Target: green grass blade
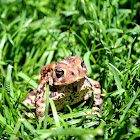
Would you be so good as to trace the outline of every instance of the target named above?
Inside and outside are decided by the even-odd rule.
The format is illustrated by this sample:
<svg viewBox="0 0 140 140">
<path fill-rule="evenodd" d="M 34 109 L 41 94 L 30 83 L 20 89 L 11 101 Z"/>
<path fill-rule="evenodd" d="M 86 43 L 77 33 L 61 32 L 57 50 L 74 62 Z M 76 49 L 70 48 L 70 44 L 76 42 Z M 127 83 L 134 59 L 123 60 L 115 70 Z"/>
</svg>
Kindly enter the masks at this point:
<svg viewBox="0 0 140 140">
<path fill-rule="evenodd" d="M 3 36 L 2 40 L 1 38 L 0 49 L 0 60 L 2 60 L 2 51 L 5 43 L 7 39 L 7 35 L 6 32 Z"/>
<path fill-rule="evenodd" d="M 90 52 L 86 52 L 84 55 L 83 59 L 88 69 L 87 75 L 88 74 L 92 73 L 91 72 L 90 57 L 91 52 L 89 51 Z"/>
<path fill-rule="evenodd" d="M 122 33 L 124 32 L 120 29 L 114 28 L 110 28 L 106 30 L 106 33 L 110 33 L 114 32 L 118 33 Z"/>
<path fill-rule="evenodd" d="M 85 42 L 84 41 L 79 35 L 74 32 L 73 31 L 73 35 L 77 37 L 81 42 L 87 50 L 88 52 L 89 50 L 89 49 Z"/>
<path fill-rule="evenodd" d="M 126 66 L 126 68 L 129 68 L 128 65 L 130 58 L 132 50 L 132 49 L 137 38 L 135 37 L 132 43 L 132 44 L 129 49 L 127 61 Z"/>
<path fill-rule="evenodd" d="M 34 80 L 30 80 L 32 79 L 30 78 L 25 74 L 21 72 L 20 71 L 17 75 L 22 78 L 30 84 L 35 88 L 37 88 L 37 84 L 38 85 Z"/>
<path fill-rule="evenodd" d="M 78 111 L 80 112 L 75 112 L 71 113 L 63 114 L 64 115 L 60 117 L 64 119 L 72 118 L 76 118 L 81 116 L 86 115 L 86 113 L 82 111 Z"/>
<path fill-rule="evenodd" d="M 57 129 L 61 128 L 60 125 L 59 118 L 56 110 L 55 105 L 53 101 L 54 100 L 49 99 L 50 104 L 52 109 L 53 116 L 55 121 L 56 127 Z"/>
<path fill-rule="evenodd" d="M 88 0 L 56 1 L 42 0 L 38 1 L 34 0 L 1 0 L 0 3 L 0 85 L 0 124 L 1 128 L 0 133 L 0 139 L 51 139 L 66 140 L 71 139 L 76 140 L 80 139 L 84 140 L 99 139 L 136 139 L 140 137 L 139 130 L 139 123 L 140 103 L 139 98 L 140 94 L 136 95 L 139 90 L 140 84 L 140 36 L 139 13 L 140 5 L 138 0 L 124 0 L 120 1 L 114 0 Z M 28 118 L 27 122 L 23 123 L 23 118 L 20 123 L 18 119 L 26 115 L 20 112 L 23 108 L 31 112 L 35 115 L 36 106 L 25 108 L 22 102 L 26 97 L 30 90 L 38 87 L 38 83 L 35 82 L 40 79 L 41 69 L 44 65 L 59 61 L 69 56 L 82 56 L 88 69 L 88 75 L 94 80 L 99 81 L 102 89 L 103 106 L 100 112 L 100 118 L 95 115 L 87 114 L 91 110 L 92 102 L 88 101 L 81 102 L 73 106 L 65 105 L 63 110 L 59 111 L 59 116 L 52 101 L 52 112 L 48 111 L 49 101 L 48 90 L 46 86 L 46 106 L 43 104 L 46 108 L 45 115 L 41 121 L 37 120 L 36 116 Z M 72 82 L 72 87 L 67 87 L 68 91 L 66 92 L 71 103 L 72 101 L 71 94 L 73 90 L 79 89 L 73 93 L 76 98 L 80 98 L 78 92 L 85 93 L 86 82 L 81 88 L 77 87 Z M 104 126 L 101 131 L 105 132 L 103 136 L 89 133 L 99 127 L 102 122 L 105 122 Z M 50 74 L 55 82 L 55 70 L 52 74 L 53 68 Z M 58 92 L 66 89 L 58 85 L 60 88 Z M 64 69 L 64 77 L 70 78 L 66 74 Z M 42 89 L 38 90 L 38 94 L 42 93 Z M 57 91 L 51 91 L 57 94 Z M 70 85 L 62 85 L 65 87 Z"/>
<path fill-rule="evenodd" d="M 23 119 L 21 119 L 21 120 L 25 127 L 29 129 L 29 130 L 34 136 L 38 136 L 36 132 L 35 131 L 35 127 L 34 129 L 33 125 L 30 124 L 27 120 Z"/>
<path fill-rule="evenodd" d="M 92 135 L 92 137 L 99 135 L 103 135 L 103 130 L 102 132 L 103 124 L 100 124 L 102 125 L 97 128 L 93 130 L 88 130 L 88 131 L 85 129 L 78 128 L 72 129 L 74 128 L 63 129 L 59 129 L 51 131 L 49 130 L 37 131 L 37 133 L 45 133 L 43 134 L 38 138 L 37 138 L 33 140 L 43 139 L 47 138 L 52 135 L 52 136 L 67 135 L 71 135 L 69 136 L 74 135 L 81 136 L 88 135 Z"/>
<path fill-rule="evenodd" d="M 119 89 L 121 90 L 117 90 L 110 93 L 105 94 L 107 95 L 114 96 L 121 96 L 123 92 L 124 94 L 125 90 L 123 89 Z"/>
<path fill-rule="evenodd" d="M 108 13 L 108 24 L 110 28 L 111 22 L 111 13 L 110 2 L 111 1 L 107 0 Z"/>
<path fill-rule="evenodd" d="M 0 122 L 1 126 L 5 127 L 5 129 L 11 133 L 13 133 L 13 130 L 10 125 L 8 125 L 4 117 L 0 114 Z"/>
<path fill-rule="evenodd" d="M 125 116 L 132 104 L 136 98 L 140 93 L 140 88 L 135 94 L 127 105 L 123 113 L 120 118 L 120 122 L 122 122 Z"/>
<path fill-rule="evenodd" d="M 16 138 L 16 134 L 17 134 L 21 126 L 21 119 L 19 119 L 13 131 L 15 133 L 11 135 L 10 140 L 14 140 Z"/>
<path fill-rule="evenodd" d="M 140 129 L 138 132 L 132 135 L 129 139 L 130 140 L 137 140 L 135 139 L 140 138 Z"/>
<path fill-rule="evenodd" d="M 53 58 L 54 54 L 54 50 L 50 51 L 48 56 L 46 64 L 50 64 Z M 55 49 L 57 46 L 58 42 L 56 41 L 55 41 L 52 47 L 52 49 Z"/>
<path fill-rule="evenodd" d="M 106 29 L 102 21 L 100 19 L 99 22 L 100 25 L 99 25 L 102 31 L 104 38 L 106 38 Z"/>
<path fill-rule="evenodd" d="M 122 89 L 120 79 L 118 73 L 118 71 L 116 67 L 110 63 L 109 64 L 111 67 L 111 69 L 114 75 L 114 77 L 118 90 L 121 90 Z"/>
</svg>

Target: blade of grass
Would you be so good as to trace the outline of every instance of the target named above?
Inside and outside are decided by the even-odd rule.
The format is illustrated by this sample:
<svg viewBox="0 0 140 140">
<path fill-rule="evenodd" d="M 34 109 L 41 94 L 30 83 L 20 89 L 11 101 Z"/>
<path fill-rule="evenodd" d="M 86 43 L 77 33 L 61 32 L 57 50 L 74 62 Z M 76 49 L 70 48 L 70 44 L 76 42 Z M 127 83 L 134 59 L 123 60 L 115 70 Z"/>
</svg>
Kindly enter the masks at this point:
<svg viewBox="0 0 140 140">
<path fill-rule="evenodd" d="M 140 88 L 135 94 L 127 105 L 123 113 L 120 118 L 120 122 L 122 122 L 123 121 L 126 114 L 134 101 L 140 92 Z"/>
<path fill-rule="evenodd" d="M 91 137 L 94 137 L 98 135 L 103 135 L 103 129 L 102 131 L 104 124 L 103 122 L 102 124 L 95 129 L 93 130 L 88 129 L 88 132 L 87 129 L 77 128 L 60 129 L 54 130 L 41 130 L 39 131 L 38 129 L 37 133 L 39 134 L 43 134 L 39 137 L 34 139 L 35 140 L 41 139 L 45 139 L 49 137 L 50 136 L 55 136 L 64 135 L 68 135 L 72 136 L 72 135 L 76 136 L 91 135 L 93 136 Z"/>
<path fill-rule="evenodd" d="M 50 64 L 54 55 L 54 50 L 53 50 L 51 51 L 50 51 L 48 56 L 46 64 Z M 58 42 L 56 40 L 51 48 L 55 49 L 57 46 Z"/>
<path fill-rule="evenodd" d="M 132 135 L 129 139 L 130 140 L 137 140 L 135 139 L 140 138 L 140 129 L 138 132 Z"/>
<path fill-rule="evenodd" d="M 103 20 L 99 20 L 99 24 L 101 25 L 99 25 L 102 31 L 102 33 L 105 39 L 106 39 L 106 29 L 102 21 Z"/>
<path fill-rule="evenodd" d="M 6 65 L 6 63 L 2 61 L 0 61 L 0 65 Z"/>
<path fill-rule="evenodd" d="M 113 96 L 121 96 L 123 92 L 124 94 L 125 90 L 123 89 L 119 89 L 121 90 L 117 90 L 109 93 L 106 93 L 107 97 L 108 95 Z"/>
<path fill-rule="evenodd" d="M 38 136 L 37 133 L 36 133 L 34 128 L 33 125 L 31 125 L 28 121 L 24 119 L 20 119 L 26 128 L 28 128 L 31 133 L 35 136 Z"/>
<path fill-rule="evenodd" d="M 34 80 L 30 80 L 32 79 L 30 78 L 25 74 L 21 72 L 20 71 L 17 75 L 22 78 L 30 84 L 35 88 L 37 88 L 37 84 L 38 85 Z"/>
<path fill-rule="evenodd" d="M 110 6 L 110 2 L 111 1 L 107 0 L 107 4 L 108 12 L 108 24 L 110 28 L 111 22 L 111 11 Z"/>
<path fill-rule="evenodd" d="M 88 52 L 89 50 L 89 48 L 88 47 L 84 41 L 79 35 L 74 32 L 71 33 L 75 36 L 76 36 L 85 47 L 87 50 Z"/>
<path fill-rule="evenodd" d="M 3 36 L 3 37 L 0 44 L 0 60 L 2 60 L 2 52 L 4 51 L 2 51 L 5 43 L 7 39 L 7 35 L 6 32 Z"/>
<path fill-rule="evenodd" d="M 122 89 L 120 79 L 118 74 L 118 70 L 115 66 L 110 63 L 109 64 L 111 67 L 111 69 L 114 75 L 114 79 L 115 79 L 118 90 L 121 90 Z"/>
<path fill-rule="evenodd" d="M 8 88 L 6 88 L 9 93 L 10 90 L 10 95 L 13 99 L 14 98 L 13 87 L 12 80 L 11 75 L 12 77 L 12 70 L 13 66 L 9 65 L 8 64 L 7 72 L 6 83 L 6 87 Z"/>
<path fill-rule="evenodd" d="M 86 115 L 86 113 L 82 111 L 77 112 L 72 113 L 64 114 L 63 113 L 63 116 L 60 117 L 64 119 L 72 118 L 76 118 L 81 116 Z"/>
<path fill-rule="evenodd" d="M 116 28 L 110 28 L 106 30 L 106 33 L 110 32 L 110 33 L 114 32 L 113 33 L 117 32 L 115 33 L 123 33 L 123 30 Z"/>
<path fill-rule="evenodd" d="M 18 121 L 13 131 L 15 133 L 11 135 L 10 140 L 14 140 L 16 138 L 16 134 L 17 134 L 20 128 L 21 124 L 21 119 L 18 119 Z"/>
<path fill-rule="evenodd" d="M 128 65 L 130 58 L 132 50 L 133 47 L 137 39 L 137 38 L 136 36 L 133 40 L 131 47 L 129 49 L 128 56 L 126 64 L 126 67 L 124 68 L 129 68 Z"/>
<path fill-rule="evenodd" d="M 11 133 L 13 133 L 13 130 L 10 125 L 8 125 L 4 117 L 0 114 L 0 123 L 4 128 L 5 126 L 5 129 Z"/>
<path fill-rule="evenodd" d="M 88 74 L 90 74 L 92 70 L 91 69 L 90 60 L 90 56 L 91 52 L 89 51 L 85 53 L 83 59 L 88 69 L 87 75 Z"/>
<path fill-rule="evenodd" d="M 55 121 L 56 127 L 57 129 L 61 128 L 60 125 L 59 119 L 58 116 L 55 105 L 53 101 L 54 100 L 49 99 L 50 104 L 52 109 L 53 116 Z"/>
</svg>

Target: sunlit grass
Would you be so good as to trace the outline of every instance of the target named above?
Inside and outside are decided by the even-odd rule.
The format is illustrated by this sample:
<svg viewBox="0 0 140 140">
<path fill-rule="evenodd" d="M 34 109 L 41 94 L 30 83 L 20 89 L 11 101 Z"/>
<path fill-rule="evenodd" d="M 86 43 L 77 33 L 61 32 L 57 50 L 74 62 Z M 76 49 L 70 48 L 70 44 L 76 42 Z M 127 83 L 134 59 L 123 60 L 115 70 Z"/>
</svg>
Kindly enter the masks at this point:
<svg viewBox="0 0 140 140">
<path fill-rule="evenodd" d="M 106 0 L 98 0 L 93 1 L 87 0 L 81 0 L 65 1 L 61 0 L 57 1 L 42 0 L 1 0 L 0 5 L 0 89 L 0 139 L 45 139 L 49 138 L 56 139 L 111 139 L 128 139 L 133 140 L 140 137 L 140 129 L 139 125 L 140 117 L 140 87 L 140 27 L 139 23 L 140 15 L 140 2 L 131 0 L 112 1 Z M 30 91 L 36 88 L 40 77 L 40 71 L 43 66 L 52 62 L 58 61 L 70 55 L 82 56 L 88 68 L 88 76 L 100 82 L 102 87 L 103 101 L 103 106 L 101 112 L 100 111 L 101 118 L 86 113 L 90 110 L 84 102 L 73 108 L 69 106 L 64 107 L 64 111 L 65 113 L 57 113 L 53 102 L 51 100 L 50 103 L 54 114 L 49 116 L 46 110 L 46 117 L 40 121 L 36 118 L 30 118 L 26 119 L 25 114 L 21 112 L 22 108 L 22 102 Z"/>
</svg>

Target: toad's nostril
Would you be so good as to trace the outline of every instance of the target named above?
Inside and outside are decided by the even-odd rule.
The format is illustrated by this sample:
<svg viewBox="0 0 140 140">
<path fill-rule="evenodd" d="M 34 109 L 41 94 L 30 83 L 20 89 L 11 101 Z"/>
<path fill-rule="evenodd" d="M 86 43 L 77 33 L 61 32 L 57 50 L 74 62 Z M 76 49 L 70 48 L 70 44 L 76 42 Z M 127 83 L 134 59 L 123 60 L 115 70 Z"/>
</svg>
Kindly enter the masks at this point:
<svg viewBox="0 0 140 140">
<path fill-rule="evenodd" d="M 75 75 L 75 73 L 73 72 L 70 73 L 73 75 Z"/>
</svg>

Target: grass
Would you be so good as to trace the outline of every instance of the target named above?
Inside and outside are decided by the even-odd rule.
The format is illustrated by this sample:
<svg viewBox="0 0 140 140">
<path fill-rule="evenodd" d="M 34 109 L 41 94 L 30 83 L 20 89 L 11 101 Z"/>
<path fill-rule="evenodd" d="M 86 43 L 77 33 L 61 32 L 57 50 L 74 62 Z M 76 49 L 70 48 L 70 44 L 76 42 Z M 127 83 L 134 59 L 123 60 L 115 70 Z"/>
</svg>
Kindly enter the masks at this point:
<svg viewBox="0 0 140 140">
<path fill-rule="evenodd" d="M 140 2 L 137 0 L 123 0 L 119 1 L 113 0 L 112 1 L 106 0 L 77 0 L 69 1 L 61 0 L 57 1 L 41 0 L 0 0 L 0 86 L 0 138 L 3 139 L 35 139 L 33 140 L 52 138 L 50 139 L 81 139 L 85 140 L 100 139 L 115 139 L 113 140 L 126 139 L 135 140 L 140 138 L 140 100 L 140 27 Z M 51 100 L 50 102 L 53 112 L 53 116 L 48 116 L 47 110 L 44 120 L 40 121 L 36 118 L 25 119 L 25 115 L 21 111 L 22 102 L 25 98 L 29 91 L 36 88 L 40 77 L 40 71 L 43 66 L 52 62 L 58 61 L 70 55 L 82 56 L 88 68 L 88 76 L 100 82 L 102 87 L 103 101 L 103 106 L 101 112 L 101 118 L 86 113 L 89 109 L 84 102 L 75 108 L 72 109 L 69 105 L 65 107 L 70 111 L 66 114 L 63 113 L 57 114 L 54 104 Z"/>
</svg>

